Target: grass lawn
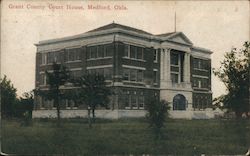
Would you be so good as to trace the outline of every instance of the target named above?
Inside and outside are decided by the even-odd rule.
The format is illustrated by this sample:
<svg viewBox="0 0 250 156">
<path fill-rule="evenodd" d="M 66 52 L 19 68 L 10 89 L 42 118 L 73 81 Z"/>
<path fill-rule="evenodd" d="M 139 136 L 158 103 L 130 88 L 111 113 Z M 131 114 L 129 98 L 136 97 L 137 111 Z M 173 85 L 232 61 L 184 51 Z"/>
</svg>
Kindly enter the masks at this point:
<svg viewBox="0 0 250 156">
<path fill-rule="evenodd" d="M 55 119 L 38 119 L 33 121 L 32 126 L 20 126 L 21 121 L 15 120 L 2 120 L 1 137 L 2 135 L 2 152 L 13 154 L 29 154 L 33 155 L 38 154 L 53 154 L 76 155 L 102 155 L 117 154 L 122 155 L 133 154 L 137 155 L 148 154 L 156 155 L 163 154 L 183 155 L 208 154 L 244 154 L 250 145 L 250 120 L 178 120 L 168 119 L 165 128 L 163 128 L 164 138 L 160 140 L 154 140 L 154 136 L 145 119 L 131 119 L 109 120 L 97 120 L 92 129 L 88 128 L 87 120 L 83 119 L 63 119 L 62 127 L 57 128 Z"/>
</svg>

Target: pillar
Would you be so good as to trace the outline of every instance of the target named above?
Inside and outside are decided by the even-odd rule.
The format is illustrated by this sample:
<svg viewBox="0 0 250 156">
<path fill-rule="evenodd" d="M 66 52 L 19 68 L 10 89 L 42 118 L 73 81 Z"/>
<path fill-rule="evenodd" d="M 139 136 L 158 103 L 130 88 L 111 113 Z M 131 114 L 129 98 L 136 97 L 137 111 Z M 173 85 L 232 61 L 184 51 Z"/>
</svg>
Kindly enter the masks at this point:
<svg viewBox="0 0 250 156">
<path fill-rule="evenodd" d="M 186 83 L 190 83 L 190 54 L 189 53 L 185 53 L 184 62 L 184 82 Z"/>
</svg>

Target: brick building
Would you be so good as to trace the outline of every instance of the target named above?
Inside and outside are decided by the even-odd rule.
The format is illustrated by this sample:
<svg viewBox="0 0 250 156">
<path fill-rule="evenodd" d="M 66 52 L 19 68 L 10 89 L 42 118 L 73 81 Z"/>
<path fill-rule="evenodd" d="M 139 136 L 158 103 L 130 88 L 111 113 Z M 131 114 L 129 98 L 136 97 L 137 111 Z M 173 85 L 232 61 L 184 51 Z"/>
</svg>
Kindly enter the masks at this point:
<svg viewBox="0 0 250 156">
<path fill-rule="evenodd" d="M 180 112 L 189 111 L 203 110 L 211 107 L 212 100 L 211 83 L 211 51 L 206 49 L 194 46 L 192 42 L 181 32 L 175 32 L 157 35 L 152 34 L 138 29 L 114 23 L 106 25 L 82 34 L 63 38 L 41 41 L 37 44 L 36 63 L 36 88 L 47 89 L 45 70 L 51 70 L 51 64 L 55 61 L 64 65 L 69 69 L 72 76 L 78 77 L 86 73 L 96 73 L 103 74 L 107 80 L 107 85 L 113 89 L 115 94 L 111 96 L 110 106 L 111 110 L 127 110 L 139 112 L 144 110 L 145 104 L 153 98 L 165 99 L 166 101 L 170 102 L 171 110 Z M 53 101 L 47 101 L 40 97 L 35 97 L 35 111 L 43 110 L 43 112 L 54 109 Z M 83 110 L 87 107 L 67 100 L 61 102 L 64 110 Z M 64 89 L 75 89 L 70 86 L 64 86 Z"/>
</svg>

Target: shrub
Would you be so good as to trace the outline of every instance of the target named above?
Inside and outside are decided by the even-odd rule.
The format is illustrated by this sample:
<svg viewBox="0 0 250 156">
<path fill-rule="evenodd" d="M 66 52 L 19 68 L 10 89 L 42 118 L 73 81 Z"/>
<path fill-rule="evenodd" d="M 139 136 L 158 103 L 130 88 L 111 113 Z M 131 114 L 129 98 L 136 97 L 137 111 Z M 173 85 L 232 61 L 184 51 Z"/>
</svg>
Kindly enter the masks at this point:
<svg viewBox="0 0 250 156">
<path fill-rule="evenodd" d="M 168 102 L 164 100 L 158 101 L 159 100 L 154 100 L 147 105 L 147 109 L 148 113 L 147 113 L 146 117 L 150 125 L 149 124 L 150 129 L 151 127 L 155 136 L 155 139 L 159 139 L 163 137 L 161 130 L 162 127 L 164 127 L 164 124 L 168 115 L 168 110 L 171 108 L 167 105 L 169 104 Z"/>
</svg>

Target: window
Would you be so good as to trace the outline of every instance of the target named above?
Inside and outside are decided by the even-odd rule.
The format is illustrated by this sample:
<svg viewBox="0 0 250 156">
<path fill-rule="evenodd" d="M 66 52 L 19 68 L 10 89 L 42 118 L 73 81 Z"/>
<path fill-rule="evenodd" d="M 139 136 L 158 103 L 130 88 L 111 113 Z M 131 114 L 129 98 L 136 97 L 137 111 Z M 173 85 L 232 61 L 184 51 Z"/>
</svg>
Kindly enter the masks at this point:
<svg viewBox="0 0 250 156">
<path fill-rule="evenodd" d="M 99 58 L 103 58 L 113 56 L 114 48 L 113 44 L 105 44 L 107 45 L 92 46 L 88 48 L 87 53 L 87 58 L 90 59 Z"/>
<path fill-rule="evenodd" d="M 46 74 L 41 74 L 40 77 L 40 81 L 41 85 L 46 85 L 47 83 L 47 78 Z"/>
<path fill-rule="evenodd" d="M 136 80 L 137 76 L 136 71 L 135 69 L 130 69 L 130 81 L 136 81 L 137 79 Z"/>
<path fill-rule="evenodd" d="M 137 47 L 137 59 L 143 59 L 143 48 L 139 47 Z"/>
<path fill-rule="evenodd" d="M 56 104 L 55 104 L 54 100 L 48 100 L 48 103 L 50 106 L 51 104 L 53 108 L 56 108 Z"/>
<path fill-rule="evenodd" d="M 208 88 L 209 86 L 209 82 L 208 78 L 193 78 L 193 87 L 204 88 Z"/>
<path fill-rule="evenodd" d="M 113 44 L 108 44 L 107 46 L 106 44 L 106 48 L 105 57 L 107 57 L 112 56 L 114 51 L 114 47 Z"/>
<path fill-rule="evenodd" d="M 207 60 L 204 60 L 195 58 L 193 61 L 193 67 L 197 69 L 199 69 L 208 70 L 209 65 Z"/>
<path fill-rule="evenodd" d="M 156 83 L 157 83 L 157 71 L 152 71 L 154 72 L 153 77 L 154 75 L 153 79 L 153 82 Z"/>
<path fill-rule="evenodd" d="M 111 79 L 112 77 L 112 68 L 98 68 L 96 69 L 89 69 L 87 70 L 88 74 L 97 74 L 102 75 L 106 78 L 104 79 Z"/>
<path fill-rule="evenodd" d="M 98 68 L 100 69 L 96 69 L 96 73 L 99 75 L 104 75 L 104 68 Z"/>
<path fill-rule="evenodd" d="M 154 62 L 157 62 L 158 56 L 157 58 L 157 53 L 158 55 L 156 48 L 154 51 Z"/>
<path fill-rule="evenodd" d="M 130 58 L 134 58 L 135 60 L 136 56 L 136 47 L 134 46 L 130 46 Z"/>
<path fill-rule="evenodd" d="M 60 52 L 55 52 L 54 55 L 54 62 L 61 62 L 60 57 Z"/>
<path fill-rule="evenodd" d="M 81 50 L 82 49 L 77 48 L 79 49 L 67 49 L 66 52 L 66 61 L 65 59 L 66 62 L 80 60 Z"/>
<path fill-rule="evenodd" d="M 96 69 L 89 69 L 88 72 L 88 74 L 96 74 Z"/>
<path fill-rule="evenodd" d="M 102 45 L 98 46 L 98 48 L 97 57 L 100 58 L 104 57 L 104 47 L 105 46 Z"/>
<path fill-rule="evenodd" d="M 145 48 L 131 45 L 125 45 L 124 48 L 124 57 L 126 58 L 130 58 L 139 60 L 143 60 L 144 54 L 144 49 Z"/>
<path fill-rule="evenodd" d="M 59 63 L 61 61 L 60 58 L 60 52 L 48 52 L 47 57 L 47 63 L 50 64 L 55 62 Z"/>
<path fill-rule="evenodd" d="M 138 82 L 143 82 L 143 71 L 142 70 L 138 70 L 137 78 Z"/>
<path fill-rule="evenodd" d="M 142 70 L 137 69 L 123 68 L 123 80 L 128 81 L 139 82 L 143 82 L 144 80 L 144 71 Z"/>
<path fill-rule="evenodd" d="M 136 91 L 131 91 L 123 90 L 123 93 L 121 97 L 124 105 L 125 110 L 126 109 L 144 109 L 145 103 L 145 97 L 143 92 L 141 91 L 142 92 Z"/>
<path fill-rule="evenodd" d="M 129 81 L 130 74 L 130 70 L 125 68 L 123 71 L 123 80 Z"/>
<path fill-rule="evenodd" d="M 136 95 L 131 95 L 131 103 L 132 109 L 137 109 L 138 108 L 137 104 L 137 100 Z"/>
<path fill-rule="evenodd" d="M 198 68 L 198 61 L 199 60 L 195 59 L 194 58 L 193 63 L 194 68 Z"/>
<path fill-rule="evenodd" d="M 172 83 L 178 83 L 179 82 L 178 79 L 178 74 L 171 73 L 171 79 Z"/>
<path fill-rule="evenodd" d="M 82 73 L 82 71 L 80 70 L 74 70 L 76 71 L 72 71 L 70 72 L 71 78 L 75 79 L 73 78 L 77 78 L 81 77 Z"/>
<path fill-rule="evenodd" d="M 179 61 L 178 63 L 179 59 L 179 55 L 175 53 L 171 53 L 170 60 L 171 58 L 171 65 L 179 65 Z"/>
<path fill-rule="evenodd" d="M 129 57 L 129 45 L 125 45 L 124 50 L 124 57 Z"/>
<path fill-rule="evenodd" d="M 105 79 L 111 79 L 112 77 L 112 68 L 104 68 L 104 75 Z"/>
<path fill-rule="evenodd" d="M 201 83 L 202 88 L 208 88 L 208 82 L 209 84 L 208 79 L 203 78 L 202 81 L 202 85 Z"/>
<path fill-rule="evenodd" d="M 144 96 L 140 96 L 139 95 L 138 100 L 139 109 L 144 109 Z"/>
<path fill-rule="evenodd" d="M 130 109 L 130 95 L 126 94 L 124 96 L 124 101 L 125 109 Z"/>
<path fill-rule="evenodd" d="M 49 63 L 53 63 L 54 59 L 54 54 L 52 52 L 48 52 L 47 57 L 48 57 L 47 60 L 48 65 Z"/>
<path fill-rule="evenodd" d="M 42 65 L 48 64 L 47 63 L 47 53 L 43 53 L 41 54 L 42 56 Z"/>
<path fill-rule="evenodd" d="M 92 46 L 94 47 L 90 47 L 90 58 L 96 58 L 97 56 L 97 46 Z"/>
<path fill-rule="evenodd" d="M 68 109 L 74 107 L 76 107 L 75 102 L 72 100 L 65 100 L 66 109 L 67 107 Z"/>
<path fill-rule="evenodd" d="M 195 78 L 193 78 L 193 87 L 198 87 L 198 80 Z"/>
</svg>

